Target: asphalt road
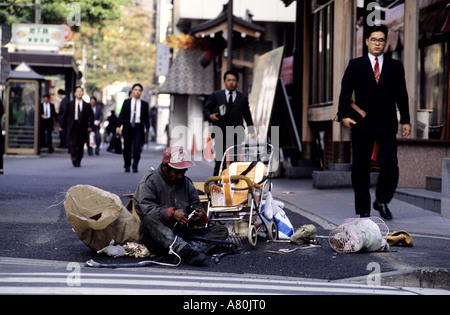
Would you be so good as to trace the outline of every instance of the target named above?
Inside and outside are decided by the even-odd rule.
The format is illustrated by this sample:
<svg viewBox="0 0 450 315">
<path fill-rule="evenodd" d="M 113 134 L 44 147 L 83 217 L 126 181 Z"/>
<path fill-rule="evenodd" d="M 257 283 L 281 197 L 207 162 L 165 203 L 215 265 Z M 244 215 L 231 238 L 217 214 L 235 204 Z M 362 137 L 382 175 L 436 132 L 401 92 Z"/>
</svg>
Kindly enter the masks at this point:
<svg viewBox="0 0 450 315">
<path fill-rule="evenodd" d="M 52 155 L 44 154 L 39 157 L 6 157 L 4 164 L 5 174 L 0 177 L 0 256 L 64 261 L 84 264 L 89 258 L 101 263 L 124 263 L 140 261 L 129 257 L 113 258 L 95 253 L 83 244 L 74 233 L 67 221 L 63 204 L 65 192 L 73 185 L 88 184 L 119 195 L 125 205 L 127 198 L 122 194 L 133 193 L 140 179 L 150 167 L 156 168 L 160 164 L 163 148 L 153 147 L 145 149 L 138 174 L 123 172 L 121 156 L 101 151 L 100 156 L 84 156 L 81 168 L 73 168 L 69 155 L 64 152 L 58 152 Z M 301 249 L 286 254 L 276 253 L 280 248 L 294 249 L 299 247 L 293 244 L 268 242 L 261 238 L 255 248 L 243 243 L 241 253 L 224 257 L 218 265 L 212 260 L 207 260 L 204 267 L 197 267 L 181 264 L 177 269 L 228 273 L 259 274 L 331 280 L 368 275 L 374 272 L 385 272 L 424 266 L 450 268 L 447 251 L 450 245 L 450 240 L 441 238 L 419 237 L 414 239 L 415 248 L 393 247 L 390 252 L 355 254 L 338 254 L 330 248 L 327 238 L 329 232 L 310 220 L 297 213 L 286 209 L 288 216 L 295 229 L 307 223 L 316 225 L 321 247 Z M 213 163 L 197 162 L 197 166 L 189 170 L 187 174 L 193 181 L 203 181 L 212 173 Z M 174 267 L 155 266 L 154 268 L 170 269 Z"/>
</svg>

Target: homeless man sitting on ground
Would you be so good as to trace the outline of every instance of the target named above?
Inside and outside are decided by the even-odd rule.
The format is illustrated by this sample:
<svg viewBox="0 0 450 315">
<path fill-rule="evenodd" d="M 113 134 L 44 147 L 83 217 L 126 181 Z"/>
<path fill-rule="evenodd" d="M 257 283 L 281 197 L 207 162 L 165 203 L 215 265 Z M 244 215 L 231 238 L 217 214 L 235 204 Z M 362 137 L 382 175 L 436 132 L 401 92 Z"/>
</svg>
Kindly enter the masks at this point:
<svg viewBox="0 0 450 315">
<path fill-rule="evenodd" d="M 169 247 L 172 246 L 172 250 L 180 255 L 182 261 L 192 265 L 201 265 L 207 257 L 205 253 L 213 247 L 203 242 L 190 241 L 190 233 L 206 238 L 224 240 L 228 235 L 227 227 L 220 225 L 210 225 L 206 228 L 193 229 L 194 226 L 200 227 L 205 225 L 208 221 L 206 213 L 200 206 L 200 200 L 196 189 L 190 180 L 184 176 L 189 167 L 196 166 L 193 162 L 187 159 L 187 151 L 182 147 L 168 147 L 163 153 L 162 162 L 157 170 L 145 175 L 141 180 L 134 195 L 135 209 L 141 220 L 140 231 L 141 243 L 145 244 L 151 253 L 165 254 L 169 252 Z M 189 221 L 188 215 L 194 210 L 195 212 Z"/>
</svg>

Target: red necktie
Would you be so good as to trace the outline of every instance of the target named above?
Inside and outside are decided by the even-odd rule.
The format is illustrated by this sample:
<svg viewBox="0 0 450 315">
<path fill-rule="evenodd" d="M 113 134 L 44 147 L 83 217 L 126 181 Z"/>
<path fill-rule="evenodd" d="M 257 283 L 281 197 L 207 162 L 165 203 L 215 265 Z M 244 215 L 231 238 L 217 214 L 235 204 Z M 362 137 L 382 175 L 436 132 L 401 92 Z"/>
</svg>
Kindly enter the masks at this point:
<svg viewBox="0 0 450 315">
<path fill-rule="evenodd" d="M 378 57 L 376 57 L 375 60 L 374 73 L 377 84 L 378 84 L 380 76 L 380 68 L 378 60 Z"/>
</svg>

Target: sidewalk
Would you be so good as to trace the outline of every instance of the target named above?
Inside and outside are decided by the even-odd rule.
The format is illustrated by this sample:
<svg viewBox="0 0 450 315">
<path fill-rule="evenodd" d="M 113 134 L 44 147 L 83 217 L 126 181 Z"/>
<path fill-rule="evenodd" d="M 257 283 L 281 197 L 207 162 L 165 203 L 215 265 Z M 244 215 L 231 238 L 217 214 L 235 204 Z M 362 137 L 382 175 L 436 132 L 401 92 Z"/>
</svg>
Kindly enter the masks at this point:
<svg viewBox="0 0 450 315">
<path fill-rule="evenodd" d="M 275 178 L 273 181 L 273 194 L 275 198 L 285 202 L 285 206 L 289 209 L 311 219 L 319 224 L 326 229 L 330 229 L 340 224 L 347 218 L 357 217 L 354 211 L 354 195 L 352 189 L 332 189 L 320 190 L 312 188 L 312 180 L 308 179 L 297 179 Z M 389 206 L 393 215 L 393 220 L 385 221 L 391 231 L 400 230 L 404 230 L 413 235 L 420 235 L 444 237 L 450 239 L 450 219 L 443 218 L 440 214 L 426 210 L 394 198 Z M 371 214 L 374 216 L 379 216 L 378 211 L 372 210 Z M 372 200 L 374 200 L 374 192 L 372 188 Z"/>
</svg>

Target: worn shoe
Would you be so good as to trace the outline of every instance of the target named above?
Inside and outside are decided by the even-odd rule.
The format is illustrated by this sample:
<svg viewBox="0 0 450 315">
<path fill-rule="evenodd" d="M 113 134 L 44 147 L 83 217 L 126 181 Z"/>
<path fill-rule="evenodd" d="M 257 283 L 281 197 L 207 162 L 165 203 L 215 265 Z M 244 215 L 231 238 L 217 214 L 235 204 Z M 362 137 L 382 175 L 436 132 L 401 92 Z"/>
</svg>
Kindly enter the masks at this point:
<svg viewBox="0 0 450 315">
<path fill-rule="evenodd" d="M 373 206 L 374 209 L 380 212 L 381 217 L 382 217 L 387 220 L 391 220 L 393 218 L 391 213 L 386 203 L 379 203 L 378 201 L 374 201 Z"/>
<path fill-rule="evenodd" d="M 180 252 L 180 255 L 183 261 L 191 265 L 196 266 L 201 266 L 207 258 L 208 257 L 204 254 L 193 249 L 190 245 L 186 245 Z"/>
</svg>

